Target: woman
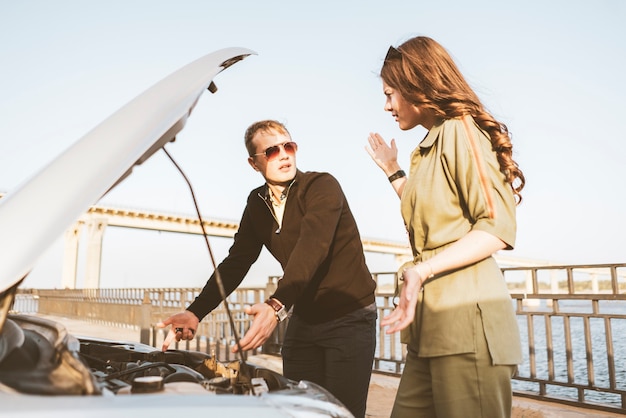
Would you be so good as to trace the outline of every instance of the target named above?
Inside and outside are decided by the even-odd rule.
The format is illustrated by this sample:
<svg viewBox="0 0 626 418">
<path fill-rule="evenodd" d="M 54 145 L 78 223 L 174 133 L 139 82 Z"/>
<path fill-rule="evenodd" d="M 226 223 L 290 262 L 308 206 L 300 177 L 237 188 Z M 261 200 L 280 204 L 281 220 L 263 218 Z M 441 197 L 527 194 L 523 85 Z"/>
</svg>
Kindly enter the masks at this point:
<svg viewBox="0 0 626 418">
<path fill-rule="evenodd" d="M 521 359 L 521 344 L 513 306 L 501 272 L 492 255 L 499 250 L 513 248 L 516 229 L 515 209 L 525 182 L 524 175 L 512 157 L 512 146 L 507 128 L 487 112 L 444 48 L 431 38 L 421 36 L 410 39 L 398 47 L 389 49 L 381 70 L 386 111 L 391 112 L 402 131 L 421 125 L 429 131 L 412 154 L 408 178 L 397 162 L 397 148 L 393 139 L 388 145 L 378 133 L 369 134 L 367 151 L 388 178 L 401 200 L 401 211 L 408 231 L 414 259 L 401 270 L 403 283 L 398 307 L 380 323 L 389 327 L 387 333 L 402 331 L 402 341 L 407 344 L 407 358 L 391 417 L 510 417 L 512 400 L 511 379 Z"/>
</svg>

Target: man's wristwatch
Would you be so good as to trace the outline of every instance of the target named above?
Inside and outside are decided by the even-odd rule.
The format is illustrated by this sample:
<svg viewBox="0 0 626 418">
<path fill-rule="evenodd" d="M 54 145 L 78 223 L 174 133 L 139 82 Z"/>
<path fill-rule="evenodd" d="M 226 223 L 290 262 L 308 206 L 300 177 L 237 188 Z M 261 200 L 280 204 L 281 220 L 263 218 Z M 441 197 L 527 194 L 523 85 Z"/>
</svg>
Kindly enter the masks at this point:
<svg viewBox="0 0 626 418">
<path fill-rule="evenodd" d="M 285 308 L 285 306 L 281 304 L 278 300 L 271 298 L 270 298 L 265 301 L 265 303 L 269 305 L 274 309 L 277 321 L 277 322 L 281 322 L 287 318 L 287 311 Z"/>
</svg>

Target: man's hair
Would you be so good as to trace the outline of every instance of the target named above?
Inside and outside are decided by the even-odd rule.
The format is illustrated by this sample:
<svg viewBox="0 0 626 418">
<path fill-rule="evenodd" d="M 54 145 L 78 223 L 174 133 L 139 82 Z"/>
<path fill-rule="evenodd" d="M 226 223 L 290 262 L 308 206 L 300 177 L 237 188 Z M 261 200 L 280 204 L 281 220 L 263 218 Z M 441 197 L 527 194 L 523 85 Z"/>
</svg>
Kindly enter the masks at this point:
<svg viewBox="0 0 626 418">
<path fill-rule="evenodd" d="M 253 137 L 260 131 L 265 133 L 269 133 L 273 131 L 281 134 L 291 136 L 285 125 L 275 120 L 263 120 L 254 123 L 248 127 L 244 135 L 245 145 L 248 152 L 249 156 L 253 156 L 256 152 L 256 150 L 252 141 Z"/>
</svg>

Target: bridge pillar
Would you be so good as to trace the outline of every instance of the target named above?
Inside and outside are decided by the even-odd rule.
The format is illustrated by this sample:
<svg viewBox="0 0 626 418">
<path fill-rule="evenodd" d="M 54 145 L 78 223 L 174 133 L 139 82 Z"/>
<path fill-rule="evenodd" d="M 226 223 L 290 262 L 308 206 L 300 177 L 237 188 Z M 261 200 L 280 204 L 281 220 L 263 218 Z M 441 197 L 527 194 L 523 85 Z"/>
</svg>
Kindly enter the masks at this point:
<svg viewBox="0 0 626 418">
<path fill-rule="evenodd" d="M 527 270 L 529 271 L 526 271 L 526 289 L 527 293 L 531 293 L 532 294 L 536 292 L 539 293 L 539 289 L 535 290 L 533 284 L 533 275 L 531 270 Z M 538 299 L 524 299 L 523 304 L 526 306 L 539 306 L 540 304 L 540 300 Z"/>
<path fill-rule="evenodd" d="M 555 269 L 550 272 L 550 279 L 551 293 L 554 294 L 558 294 L 560 293 L 558 280 L 558 273 Z M 546 299 L 546 306 L 551 307 L 553 306 L 553 300 L 548 299 L 547 301 Z"/>
<path fill-rule="evenodd" d="M 551 291 L 551 293 L 555 294 L 559 294 L 560 293 L 558 272 L 556 270 L 552 270 L 550 273 Z"/>
<path fill-rule="evenodd" d="M 86 266 L 84 286 L 85 289 L 96 289 L 100 287 L 100 282 L 101 260 L 103 235 L 107 225 L 106 219 L 91 218 L 87 223 L 88 240 L 87 245 L 87 249 Z"/>
<path fill-rule="evenodd" d="M 594 294 L 598 294 L 599 292 L 599 288 L 598 275 L 594 273 L 591 273 L 590 275 L 591 279 L 592 293 Z"/>
<path fill-rule="evenodd" d="M 62 289 L 75 289 L 76 287 L 77 268 L 78 260 L 78 246 L 82 223 L 77 222 L 74 226 L 65 231 L 64 253 L 62 269 Z"/>
</svg>

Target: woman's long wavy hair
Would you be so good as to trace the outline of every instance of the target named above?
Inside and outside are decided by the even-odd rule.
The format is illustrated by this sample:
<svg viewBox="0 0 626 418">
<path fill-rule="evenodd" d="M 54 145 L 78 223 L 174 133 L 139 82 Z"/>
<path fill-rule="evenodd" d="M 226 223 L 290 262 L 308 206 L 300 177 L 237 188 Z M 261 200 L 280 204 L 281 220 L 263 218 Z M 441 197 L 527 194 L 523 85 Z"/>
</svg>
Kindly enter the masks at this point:
<svg viewBox="0 0 626 418">
<path fill-rule="evenodd" d="M 406 41 L 397 48 L 390 47 L 382 67 L 380 75 L 386 84 L 395 89 L 409 102 L 424 109 L 431 109 L 437 117 L 447 119 L 471 115 L 478 125 L 489 134 L 496 155 L 502 172 L 511 186 L 518 203 L 522 201 L 521 191 L 525 184 L 525 178 L 522 171 L 512 157 L 513 150 L 509 131 L 505 124 L 497 121 L 484 107 L 465 79 L 448 53 L 440 44 L 428 37 L 419 36 Z"/>
</svg>

